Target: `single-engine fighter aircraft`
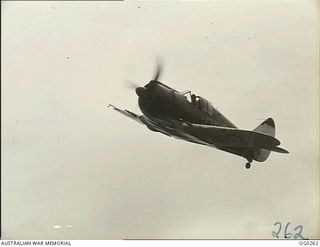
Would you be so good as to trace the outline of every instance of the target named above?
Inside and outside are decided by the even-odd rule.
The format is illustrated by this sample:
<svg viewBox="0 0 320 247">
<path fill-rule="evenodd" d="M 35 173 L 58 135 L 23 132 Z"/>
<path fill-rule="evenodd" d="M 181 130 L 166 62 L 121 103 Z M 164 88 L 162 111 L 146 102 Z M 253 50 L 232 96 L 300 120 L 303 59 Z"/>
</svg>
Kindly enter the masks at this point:
<svg viewBox="0 0 320 247">
<path fill-rule="evenodd" d="M 275 138 L 275 124 L 273 118 L 268 118 L 252 131 L 239 129 L 218 111 L 209 101 L 204 98 L 191 93 L 190 91 L 180 92 L 158 81 L 162 67 L 159 66 L 153 80 L 143 87 L 136 87 L 135 92 L 139 96 L 138 101 L 139 107 L 144 115 L 138 115 L 127 110 L 123 110 L 111 105 L 107 106 L 144 125 L 151 130 L 160 133 L 187 141 L 212 147 L 243 157 L 248 161 L 245 166 L 248 170 L 253 160 L 260 162 L 265 161 L 271 152 L 288 153 L 288 151 L 279 147 L 280 141 Z"/>
</svg>

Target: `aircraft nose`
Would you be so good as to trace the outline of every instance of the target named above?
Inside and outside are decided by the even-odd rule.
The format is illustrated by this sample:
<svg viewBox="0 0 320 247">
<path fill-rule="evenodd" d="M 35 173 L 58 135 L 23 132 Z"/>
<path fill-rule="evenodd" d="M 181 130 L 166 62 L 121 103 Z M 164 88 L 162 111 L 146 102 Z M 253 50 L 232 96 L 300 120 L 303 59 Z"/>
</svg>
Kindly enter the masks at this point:
<svg viewBox="0 0 320 247">
<path fill-rule="evenodd" d="M 136 88 L 136 94 L 139 96 L 143 96 L 146 92 L 146 88 L 144 87 L 140 87 Z"/>
</svg>

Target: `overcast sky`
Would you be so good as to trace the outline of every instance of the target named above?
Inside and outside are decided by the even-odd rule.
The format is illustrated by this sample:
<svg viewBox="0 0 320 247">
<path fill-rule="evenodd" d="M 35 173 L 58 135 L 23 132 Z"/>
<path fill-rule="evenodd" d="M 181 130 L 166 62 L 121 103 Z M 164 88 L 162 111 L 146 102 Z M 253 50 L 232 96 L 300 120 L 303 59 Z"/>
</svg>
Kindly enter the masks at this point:
<svg viewBox="0 0 320 247">
<path fill-rule="evenodd" d="M 319 165 L 318 140 L 319 94 L 317 5 L 315 1 L 280 1 L 151 2 L 26 2 L 1 2 L 2 34 L 2 74 L 2 237 L 9 239 L 102 239 L 137 238 L 273 238 L 274 224 L 279 221 L 284 225 L 290 221 L 289 232 L 299 225 L 303 226 L 303 235 L 308 238 L 319 238 Z M 239 128 L 252 130 L 268 117 L 272 117 L 276 124 L 276 136 L 281 142 L 281 146 L 290 151 L 288 155 L 273 153 L 265 163 L 254 162 L 250 170 L 245 169 L 246 159 L 211 148 L 181 141 L 154 132 L 106 107 L 109 103 L 140 113 L 135 92 L 126 87 L 125 80 L 132 80 L 141 85 L 148 83 L 154 73 L 157 55 L 165 62 L 161 81 L 180 91 L 189 90 L 206 98 Z"/>
</svg>

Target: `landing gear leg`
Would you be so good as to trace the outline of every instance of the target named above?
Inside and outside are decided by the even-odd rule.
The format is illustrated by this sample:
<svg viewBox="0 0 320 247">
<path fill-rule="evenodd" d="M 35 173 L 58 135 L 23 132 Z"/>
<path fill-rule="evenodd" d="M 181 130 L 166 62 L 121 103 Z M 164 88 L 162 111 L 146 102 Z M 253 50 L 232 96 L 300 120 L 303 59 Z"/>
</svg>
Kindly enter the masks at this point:
<svg viewBox="0 0 320 247">
<path fill-rule="evenodd" d="M 245 166 L 247 168 L 245 169 L 250 169 L 251 165 L 251 161 L 252 162 L 254 157 L 254 153 L 253 150 L 247 150 L 247 154 L 246 152 L 244 157 L 248 160 L 246 161 L 248 161 Z"/>
<path fill-rule="evenodd" d="M 248 164 L 247 162 L 245 166 L 247 170 L 248 169 L 251 167 L 251 163 L 249 161 Z"/>
</svg>

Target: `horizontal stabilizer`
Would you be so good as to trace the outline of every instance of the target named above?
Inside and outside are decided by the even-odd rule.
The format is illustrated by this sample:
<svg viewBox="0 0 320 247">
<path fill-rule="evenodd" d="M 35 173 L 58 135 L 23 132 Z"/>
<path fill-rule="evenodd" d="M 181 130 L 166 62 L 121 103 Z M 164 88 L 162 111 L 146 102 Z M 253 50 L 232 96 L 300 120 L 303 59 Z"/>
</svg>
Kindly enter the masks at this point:
<svg viewBox="0 0 320 247">
<path fill-rule="evenodd" d="M 288 151 L 279 147 L 275 147 L 270 150 L 276 152 L 281 153 L 287 153 L 285 154 L 290 153 Z"/>
</svg>

